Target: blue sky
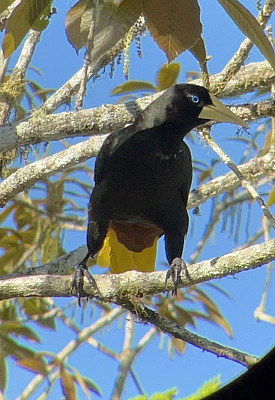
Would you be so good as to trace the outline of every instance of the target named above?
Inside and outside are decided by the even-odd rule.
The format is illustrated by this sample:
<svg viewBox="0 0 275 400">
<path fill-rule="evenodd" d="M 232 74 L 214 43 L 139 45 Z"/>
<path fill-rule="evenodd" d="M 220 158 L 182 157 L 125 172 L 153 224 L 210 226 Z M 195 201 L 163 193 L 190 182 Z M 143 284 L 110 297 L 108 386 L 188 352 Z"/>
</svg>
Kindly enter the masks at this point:
<svg viewBox="0 0 275 400">
<path fill-rule="evenodd" d="M 266 266 L 256 270 L 223 279 L 215 282 L 228 292 L 233 299 L 228 299 L 212 289 L 207 288 L 208 292 L 215 300 L 231 324 L 234 332 L 234 338 L 230 339 L 221 329 L 206 322 L 199 322 L 196 332 L 202 336 L 259 356 L 263 355 L 274 343 L 274 326 L 254 320 L 253 313 L 260 302 L 265 279 Z M 183 356 L 175 355 L 174 359 L 169 358 L 167 351 L 167 337 L 164 341 L 164 347 L 160 351 L 159 346 L 162 339 L 158 335 L 147 352 L 138 357 L 134 365 L 143 387 L 149 395 L 157 391 L 163 391 L 174 386 L 178 387 L 180 398 L 192 393 L 207 380 L 220 374 L 223 384 L 245 370 L 240 365 L 214 356 L 188 345 Z M 64 30 L 64 20 L 66 12 L 74 2 L 57 0 L 54 4 L 58 12 L 52 19 L 37 49 L 31 64 L 43 70 L 43 76 L 37 80 L 45 87 L 58 88 L 70 78 L 83 64 L 83 51 L 78 55 L 67 41 Z M 217 2 L 201 0 L 202 18 L 208 54 L 212 56 L 209 66 L 210 73 L 218 73 L 230 59 L 239 46 L 244 37 Z M 77 353 L 70 358 L 69 364 L 79 368 L 82 373 L 90 377 L 102 390 L 104 399 L 110 398 L 117 371 L 117 363 L 84 344 Z M 132 46 L 130 61 L 130 79 L 138 79 L 155 81 L 156 72 L 167 59 L 148 34 L 142 40 L 143 60 L 138 59 L 135 46 Z M 107 73 L 102 72 L 95 82 L 89 82 L 84 107 L 89 108 L 115 102 L 118 98 L 109 96 L 110 91 L 118 84 L 124 82 L 122 66 L 118 66 L 112 80 Z M 245 150 L 245 146 L 226 139 L 236 135 L 237 128 L 233 125 L 220 124 L 213 129 L 213 137 L 237 164 Z M 195 216 L 190 211 L 191 225 L 184 251 L 184 256 L 187 261 L 194 250 L 202 230 L 209 220 L 212 201 L 210 200 L 200 208 L 201 216 Z M 201 260 L 227 253 L 236 246 L 228 230 L 222 232 L 222 221 L 218 226 L 216 236 L 204 250 Z M 72 339 L 74 335 L 58 323 L 58 332 L 42 331 L 43 345 L 36 346 L 38 350 L 60 351 L 66 340 Z M 7 393 L 8 399 L 13 400 L 32 378 L 33 374 L 18 368 L 10 360 L 10 384 Z M 123 343 L 123 329 L 116 324 L 102 334 L 98 334 L 97 338 L 113 348 L 120 349 Z M 188 71 L 198 71 L 197 61 L 187 52 L 177 59 L 182 65 L 180 81 L 184 82 Z M 207 162 L 214 156 L 213 152 L 196 138 L 196 143 L 191 146 L 193 158 Z M 65 249 L 69 251 L 85 243 L 85 232 L 72 232 L 65 237 Z M 129 377 L 123 399 L 127 399 L 138 394 L 133 381 Z M 255 230 L 261 216 L 257 206 L 252 207 L 251 233 Z M 160 269 L 165 258 L 163 243 L 159 244 L 158 263 Z M 258 50 L 254 48 L 248 62 L 264 60 Z M 56 399 L 61 397 L 60 389 L 57 384 L 47 399 Z M 272 315 L 275 293 L 270 290 L 268 302 L 268 310 Z M 138 324 L 136 335 L 138 340 L 149 328 Z M 242 227 L 240 234 L 240 245 L 248 239 Z M 256 15 L 256 11 L 251 8 L 251 0 L 241 1 Z M 224 174 L 228 169 L 220 165 L 217 169 L 217 174 Z M 88 319 L 97 317 L 86 312 L 85 323 L 92 323 Z M 253 101 L 251 94 L 244 96 L 244 101 Z M 193 187 L 198 184 L 198 177 L 194 174 Z M 85 399 L 84 394 L 79 390 L 79 399 Z M 251 128 L 252 134 L 258 124 L 253 124 Z M 248 207 L 244 207 L 244 215 L 247 217 Z M 53 144 L 53 150 L 59 149 L 58 144 Z M 58 302 L 63 305 L 68 301 L 65 299 Z M 264 138 L 259 137 L 259 143 L 263 144 Z M 270 286 L 274 289 L 274 276 Z M 12 58 L 11 65 L 16 61 L 16 57 Z M 38 78 L 30 73 L 29 77 Z M 65 107 L 58 111 L 66 111 Z M 37 399 L 36 394 L 31 399 Z"/>
</svg>

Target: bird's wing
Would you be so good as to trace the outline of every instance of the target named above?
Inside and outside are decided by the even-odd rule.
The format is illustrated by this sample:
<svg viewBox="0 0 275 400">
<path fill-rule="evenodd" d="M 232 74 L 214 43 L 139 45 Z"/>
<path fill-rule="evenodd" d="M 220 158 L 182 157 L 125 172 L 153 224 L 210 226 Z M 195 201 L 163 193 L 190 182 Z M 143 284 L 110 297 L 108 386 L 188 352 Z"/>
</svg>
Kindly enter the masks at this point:
<svg viewBox="0 0 275 400">
<path fill-rule="evenodd" d="M 133 136 L 144 130 L 149 130 L 163 124 L 167 118 L 167 106 L 172 103 L 175 95 L 176 87 L 171 87 L 166 90 L 143 110 L 140 113 L 133 124 L 114 132 L 112 132 L 104 142 L 102 147 L 97 157 L 95 172 L 95 182 L 100 183 L 106 176 L 106 172 L 112 167 L 113 157 L 119 148 Z"/>
<path fill-rule="evenodd" d="M 108 137 L 104 142 L 97 157 L 95 167 L 95 183 L 97 184 L 104 180 L 106 173 L 112 169 L 112 164 L 114 161 L 114 155 L 119 148 L 134 135 L 138 133 L 136 129 L 136 123 L 133 124 L 122 129 L 111 133 Z"/>
</svg>

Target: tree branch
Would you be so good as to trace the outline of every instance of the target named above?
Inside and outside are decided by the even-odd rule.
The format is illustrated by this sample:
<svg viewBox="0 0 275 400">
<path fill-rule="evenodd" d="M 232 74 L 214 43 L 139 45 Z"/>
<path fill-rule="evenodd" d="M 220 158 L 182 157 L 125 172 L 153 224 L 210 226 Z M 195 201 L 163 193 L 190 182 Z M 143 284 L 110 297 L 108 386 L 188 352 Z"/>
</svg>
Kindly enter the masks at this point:
<svg viewBox="0 0 275 400">
<path fill-rule="evenodd" d="M 180 287 L 184 287 L 214 279 L 219 279 L 226 276 L 231 275 L 263 265 L 275 259 L 275 238 L 266 242 L 259 244 L 215 258 L 197 263 L 189 266 L 188 270 L 191 278 L 191 282 L 185 275 L 181 277 Z M 116 274 L 100 275 L 96 276 L 96 281 L 101 294 L 100 299 L 109 302 L 120 302 L 122 298 L 135 295 L 151 295 L 173 289 L 173 284 L 170 280 L 165 287 L 165 283 L 166 271 L 161 271 L 149 273 L 145 273 L 134 271 L 129 271 L 122 274 Z M 0 300 L 17 297 L 71 297 L 70 289 L 71 275 L 62 275 L 41 275 L 9 277 L 2 276 L 0 280 Z M 98 293 L 85 281 L 84 288 L 87 296 L 98 297 Z"/>
<path fill-rule="evenodd" d="M 264 215 L 267 219 L 272 227 L 275 228 L 275 219 L 266 205 L 263 199 L 259 195 L 255 189 L 251 184 L 245 177 L 237 166 L 229 157 L 215 142 L 211 137 L 209 129 L 203 129 L 201 135 L 208 145 L 210 145 L 212 149 L 216 152 L 224 163 L 233 171 L 240 181 L 242 185 L 250 194 L 253 199 L 258 203 L 262 210 Z"/>
<path fill-rule="evenodd" d="M 71 147 L 54 155 L 50 156 L 21 168 L 6 178 L 0 185 L 0 207 L 4 207 L 9 200 L 19 193 L 29 188 L 37 182 L 64 170 L 87 160 L 92 157 L 96 156 L 101 147 L 103 142 L 107 136 L 107 135 L 95 136 L 91 137 L 87 140 Z M 239 180 L 233 173 L 229 173 L 224 176 L 213 179 L 212 181 L 195 189 L 191 193 L 188 204 L 189 209 L 194 207 L 217 195 L 233 189 L 241 185 Z M 240 170 L 250 182 L 254 182 L 261 177 L 267 175 L 271 177 L 275 170 L 275 162 L 274 157 L 270 154 L 251 160 L 247 163 L 239 166 Z"/>
<path fill-rule="evenodd" d="M 41 110 L 35 111 L 33 115 L 26 121 L 7 125 L 0 127 L 0 151 L 5 151 L 27 145 L 69 138 L 109 132 L 123 128 L 126 125 L 134 122 L 139 113 L 161 94 L 159 93 L 123 104 L 117 105 L 104 105 L 97 108 L 75 112 L 65 112 L 49 116 L 46 116 Z M 251 91 L 264 86 L 268 86 L 275 81 L 275 73 L 271 68 L 267 62 L 251 63 L 240 71 L 230 83 L 220 97 L 226 97 L 235 96 L 241 93 Z M 270 101 L 258 102 L 260 103 L 247 104 L 232 108 L 233 112 L 240 116 L 245 116 L 245 120 L 252 120 L 270 116 L 275 116 L 275 107 L 274 102 Z M 191 82 L 195 84 L 201 84 L 200 80 Z M 218 75 L 215 75 L 210 78 L 214 81 Z"/>
<path fill-rule="evenodd" d="M 257 358 L 230 347 L 224 346 L 216 342 L 211 341 L 203 337 L 193 333 L 186 329 L 166 319 L 154 311 L 146 307 L 143 307 L 142 313 L 137 311 L 134 305 L 129 305 L 127 308 L 140 319 L 143 323 L 146 322 L 154 325 L 162 331 L 191 344 L 198 348 L 216 355 L 216 356 L 225 358 L 236 362 L 247 367 L 254 365 L 258 360 Z"/>
<path fill-rule="evenodd" d="M 189 198 L 188 205 L 188 209 L 190 209 L 200 205 L 209 199 L 221 194 L 225 192 L 231 191 L 237 188 L 241 183 L 239 179 L 234 172 L 228 172 L 227 174 L 213 179 L 209 182 L 191 191 Z M 275 170 L 275 160 L 273 155 L 268 153 L 265 156 L 251 159 L 250 161 L 244 164 L 238 166 L 239 169 L 249 182 L 252 183 L 256 181 L 262 177 L 266 175 L 270 177 L 274 176 Z"/>
<path fill-rule="evenodd" d="M 153 311 L 137 304 L 135 299 L 142 295 L 150 295 L 172 289 L 174 284 L 170 281 L 165 288 L 165 272 L 142 273 L 134 271 L 130 271 L 123 274 L 100 275 L 95 278 L 101 294 L 101 300 L 116 303 L 128 309 L 144 322 L 150 322 L 165 332 L 219 356 L 230 359 L 247 366 L 252 365 L 256 359 L 245 354 L 210 341 L 186 330 L 160 316 Z M 267 263 L 275 258 L 275 239 L 242 250 L 234 252 L 189 266 L 189 272 L 191 279 L 191 285 L 212 279 L 216 279 L 229 275 L 234 275 L 242 271 L 251 269 Z M 35 296 L 42 297 L 71 297 L 70 288 L 71 276 L 50 275 L 37 275 L 31 277 L 27 276 L 12 278 L 2 278 L 0 282 L 0 299 Z M 99 296 L 85 280 L 84 289 L 88 296 Z M 190 285 L 190 279 L 182 275 L 181 287 Z M 67 348 L 71 350 L 71 345 Z"/>
</svg>

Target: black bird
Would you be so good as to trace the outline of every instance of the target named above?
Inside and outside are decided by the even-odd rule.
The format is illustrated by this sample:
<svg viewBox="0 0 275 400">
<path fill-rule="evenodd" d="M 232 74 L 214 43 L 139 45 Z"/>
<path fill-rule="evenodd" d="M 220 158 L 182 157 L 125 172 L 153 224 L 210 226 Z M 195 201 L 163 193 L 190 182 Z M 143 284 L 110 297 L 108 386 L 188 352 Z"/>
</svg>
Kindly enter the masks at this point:
<svg viewBox="0 0 275 400">
<path fill-rule="evenodd" d="M 97 257 L 97 264 L 109 268 L 111 273 L 120 273 L 128 270 L 153 271 L 155 267 L 157 241 L 164 234 L 166 254 L 170 267 L 167 278 L 172 277 L 176 291 L 180 271 L 185 265 L 181 258 L 189 220 L 186 208 L 192 177 L 191 153 L 183 139 L 190 130 L 210 120 L 233 123 L 247 127 L 244 121 L 238 117 L 205 88 L 190 84 L 178 84 L 168 89 L 140 113 L 134 124 L 118 131 L 111 133 L 105 141 L 97 157 L 95 169 L 95 186 L 90 199 L 87 238 L 88 253 L 76 269 L 72 282 L 72 289 L 76 289 L 79 300 L 83 292 L 83 274 L 96 287 L 95 281 L 88 271 L 86 264 L 89 257 Z"/>
<path fill-rule="evenodd" d="M 216 392 L 206 397 L 205 400 L 270 400 L 275 398 L 275 347 L 270 352 L 243 374 Z"/>
</svg>

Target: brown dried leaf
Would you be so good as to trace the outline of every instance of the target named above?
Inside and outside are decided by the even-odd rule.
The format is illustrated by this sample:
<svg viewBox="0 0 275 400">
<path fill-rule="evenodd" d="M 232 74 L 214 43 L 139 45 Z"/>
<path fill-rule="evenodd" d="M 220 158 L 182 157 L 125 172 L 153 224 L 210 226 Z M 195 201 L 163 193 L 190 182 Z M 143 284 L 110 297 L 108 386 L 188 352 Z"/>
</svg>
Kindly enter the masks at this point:
<svg viewBox="0 0 275 400">
<path fill-rule="evenodd" d="M 87 38 L 92 21 L 93 10 L 94 8 L 94 4 L 93 0 L 79 0 L 67 13 L 65 22 L 65 26 L 67 37 L 69 41 L 73 46 L 77 52 L 86 44 Z"/>
<path fill-rule="evenodd" d="M 202 26 L 200 20 L 200 9 L 197 0 L 147 0 L 144 5 L 143 11 L 147 25 L 151 35 L 158 45 L 166 54 L 169 63 L 184 51 L 194 46 L 201 36 L 202 30 Z"/>
<path fill-rule="evenodd" d="M 173 345 L 176 350 L 178 354 L 182 355 L 184 352 L 186 348 L 186 342 L 180 339 L 172 337 L 174 338 L 170 339 L 172 340 Z"/>
<path fill-rule="evenodd" d="M 95 22 L 93 44 L 93 48 L 91 52 L 91 62 L 93 65 L 121 39 L 122 39 L 141 14 L 141 2 L 137 0 L 133 2 L 132 0 L 125 0 L 117 6 L 110 2 L 101 2 L 95 10 Z M 66 31 L 68 39 L 78 52 L 81 47 L 87 44 L 87 39 L 93 19 L 94 11 L 94 4 L 92 0 L 80 0 L 68 11 L 66 18 Z"/>
<path fill-rule="evenodd" d="M 207 56 L 206 51 L 204 40 L 201 36 L 197 42 L 196 42 L 194 46 L 189 49 L 190 51 L 198 61 L 200 65 L 203 65 L 206 61 Z"/>
<path fill-rule="evenodd" d="M 76 391 L 74 381 L 71 375 L 66 369 L 62 368 L 61 369 L 61 383 L 64 395 L 67 400 L 77 400 L 76 393 Z"/>
<path fill-rule="evenodd" d="M 32 358 L 27 358 L 25 359 L 21 359 L 17 361 L 17 365 L 18 365 L 30 371 L 40 375 L 47 376 L 48 372 L 47 371 L 46 365 L 42 359 Z"/>
</svg>

